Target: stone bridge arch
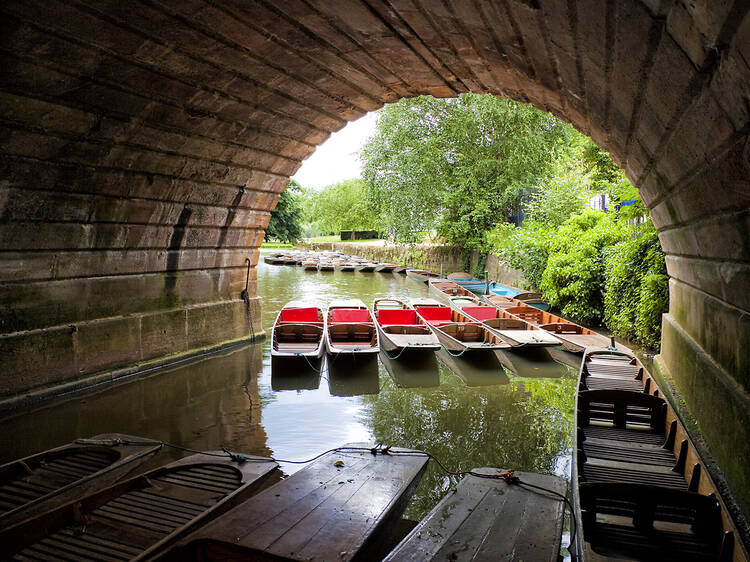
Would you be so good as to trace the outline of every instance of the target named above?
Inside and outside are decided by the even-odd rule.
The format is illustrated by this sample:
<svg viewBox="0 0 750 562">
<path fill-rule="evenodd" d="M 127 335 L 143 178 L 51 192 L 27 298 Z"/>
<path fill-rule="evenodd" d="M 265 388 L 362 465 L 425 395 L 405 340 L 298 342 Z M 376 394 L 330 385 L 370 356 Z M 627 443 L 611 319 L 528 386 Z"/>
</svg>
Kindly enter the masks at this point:
<svg viewBox="0 0 750 562">
<path fill-rule="evenodd" d="M 259 302 L 240 300 L 250 259 L 250 295 L 254 294 L 254 267 L 269 215 L 288 178 L 331 132 L 386 103 L 414 95 L 454 96 L 463 92 L 487 92 L 528 102 L 567 120 L 608 150 L 640 189 L 667 253 L 671 297 L 658 364 L 662 373 L 673 380 L 744 508 L 750 507 L 750 472 L 744 468 L 750 454 L 750 351 L 750 196 L 749 173 L 750 21 L 747 2 L 644 0 L 187 0 L 94 1 L 8 0 L 0 5 L 0 131 L 0 355 L 3 365 L 0 394 L 6 397 L 59 384 L 76 385 L 103 370 L 250 336 L 259 331 Z"/>
</svg>

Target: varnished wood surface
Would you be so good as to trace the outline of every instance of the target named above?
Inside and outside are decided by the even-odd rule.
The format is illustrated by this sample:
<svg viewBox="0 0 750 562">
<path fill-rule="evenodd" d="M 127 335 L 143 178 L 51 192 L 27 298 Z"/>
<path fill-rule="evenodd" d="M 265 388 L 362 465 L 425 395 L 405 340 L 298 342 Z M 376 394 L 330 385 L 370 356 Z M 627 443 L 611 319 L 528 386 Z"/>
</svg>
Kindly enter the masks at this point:
<svg viewBox="0 0 750 562">
<path fill-rule="evenodd" d="M 265 560 L 274 559 L 308 561 L 343 561 L 368 558 L 368 554 L 377 548 L 380 533 L 400 515 L 426 467 L 428 459 L 425 455 L 407 449 L 393 448 L 398 452 L 406 454 L 374 455 L 369 452 L 354 451 L 329 453 L 283 481 L 262 492 L 244 504 L 235 508 L 183 541 L 184 548 L 172 554 L 172 560 L 213 559 L 218 556 L 223 560 Z M 371 447 L 362 443 L 346 445 L 350 447 Z"/>
<path fill-rule="evenodd" d="M 4 559 L 25 560 L 138 560 L 152 557 L 163 550 L 173 541 L 213 515 L 220 513 L 253 494 L 276 468 L 277 464 L 261 457 L 248 456 L 248 460 L 240 463 L 225 456 L 196 454 L 120 483 L 4 530 L 0 531 L 0 551 Z"/>
<path fill-rule="evenodd" d="M 127 443 L 150 441 L 144 438 L 114 433 L 93 436 L 80 443 L 73 442 L 51 450 L 35 454 L 0 466 L 0 528 L 6 528 L 67 503 L 76 498 L 90 494 L 107 487 L 135 469 L 142 462 L 161 448 L 157 443 L 146 445 L 133 445 Z"/>
<path fill-rule="evenodd" d="M 556 561 L 560 550 L 564 505 L 563 501 L 549 493 L 529 489 L 500 480 L 466 476 L 459 484 L 454 492 L 450 492 L 406 538 L 385 559 L 390 562 L 405 561 L 421 562 L 429 560 L 487 562 L 526 560 L 531 561 Z M 559 477 L 517 471 L 521 481 L 551 489 L 560 494 L 566 494 L 566 483 Z M 501 474 L 504 470 L 493 468 L 480 468 L 473 471 L 486 474 Z"/>
</svg>

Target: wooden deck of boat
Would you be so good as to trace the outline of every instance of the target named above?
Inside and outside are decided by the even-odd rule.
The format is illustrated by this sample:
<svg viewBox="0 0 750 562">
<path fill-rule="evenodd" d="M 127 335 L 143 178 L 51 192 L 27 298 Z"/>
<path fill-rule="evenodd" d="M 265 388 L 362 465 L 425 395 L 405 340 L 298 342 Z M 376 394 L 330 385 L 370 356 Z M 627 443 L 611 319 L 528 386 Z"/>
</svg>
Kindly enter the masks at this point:
<svg viewBox="0 0 750 562">
<path fill-rule="evenodd" d="M 24 560 L 133 560 L 153 557 L 208 517 L 220 513 L 246 499 L 259 488 L 277 467 L 276 463 L 260 457 L 251 457 L 241 462 L 221 456 L 221 451 L 205 454 L 195 454 L 70 503 L 9 528 L 0 531 L 3 559 Z"/>
<path fill-rule="evenodd" d="M 595 349 L 606 348 L 610 345 L 611 341 L 608 337 L 600 334 L 555 334 L 561 341 L 564 348 L 576 352 L 581 352 L 590 349 Z M 617 351 L 630 352 L 630 349 L 621 344 L 616 342 Z"/>
<path fill-rule="evenodd" d="M 563 500 L 549 493 L 513 484 L 497 479 L 490 479 L 469 475 L 431 511 L 389 555 L 385 560 L 389 562 L 443 560 L 476 562 L 514 560 L 557 561 L 559 557 L 564 509 Z M 549 489 L 565 496 L 567 486 L 565 481 L 555 476 L 518 472 L 521 481 Z M 494 468 L 480 468 L 473 471 L 484 474 L 496 475 L 505 471 Z"/>
<path fill-rule="evenodd" d="M 344 561 L 355 559 L 370 559 L 382 546 L 383 533 L 399 518 L 427 465 L 428 457 L 422 453 L 406 449 L 393 448 L 394 455 L 371 454 L 366 444 L 348 444 L 357 449 L 341 450 L 327 454 L 285 480 L 265 490 L 243 505 L 237 507 L 184 540 L 183 548 L 172 553 L 171 560 L 311 560 Z"/>
<path fill-rule="evenodd" d="M 577 536 L 577 549 L 587 560 L 616 559 L 663 559 L 666 552 L 674 560 L 748 560 L 747 555 L 712 481 L 675 414 L 660 394 L 649 374 L 633 355 L 606 350 L 590 351 L 583 357 L 580 372 L 580 389 L 577 400 L 577 442 L 573 471 L 577 487 L 577 516 L 583 525 L 583 533 Z"/>
<path fill-rule="evenodd" d="M 122 434 L 112 433 L 98 435 L 5 464 L 0 467 L 0 528 L 6 528 L 83 496 L 105 488 L 132 471 L 149 456 L 159 451 L 160 444 L 145 439 Z"/>
</svg>

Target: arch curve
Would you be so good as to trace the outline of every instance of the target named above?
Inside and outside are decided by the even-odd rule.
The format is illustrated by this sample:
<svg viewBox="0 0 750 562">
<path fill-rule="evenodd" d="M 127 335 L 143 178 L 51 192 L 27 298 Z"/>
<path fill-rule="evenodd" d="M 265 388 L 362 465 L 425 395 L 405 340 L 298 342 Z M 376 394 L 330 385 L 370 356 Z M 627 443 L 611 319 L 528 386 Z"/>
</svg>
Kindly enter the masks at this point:
<svg viewBox="0 0 750 562">
<path fill-rule="evenodd" d="M 468 0 L 290 0 L 279 4 L 265 0 L 144 0 L 137 2 L 11 0 L 2 4 L 0 180 L 0 340 L 6 373 L 0 380 L 0 393 L 10 397 L 26 390 L 79 379 L 107 368 L 246 337 L 260 331 L 257 299 L 249 307 L 241 299 L 247 256 L 255 265 L 269 214 L 288 179 L 319 144 L 348 121 L 400 98 L 424 94 L 446 97 L 464 92 L 491 93 L 530 103 L 567 120 L 608 150 L 638 188 L 660 233 L 670 276 L 670 312 L 665 317 L 659 369 L 673 380 L 745 508 L 750 507 L 750 476 L 740 461 L 750 455 L 750 351 L 750 193 L 749 176 L 750 18 L 746 2 L 643 0 Z"/>
</svg>

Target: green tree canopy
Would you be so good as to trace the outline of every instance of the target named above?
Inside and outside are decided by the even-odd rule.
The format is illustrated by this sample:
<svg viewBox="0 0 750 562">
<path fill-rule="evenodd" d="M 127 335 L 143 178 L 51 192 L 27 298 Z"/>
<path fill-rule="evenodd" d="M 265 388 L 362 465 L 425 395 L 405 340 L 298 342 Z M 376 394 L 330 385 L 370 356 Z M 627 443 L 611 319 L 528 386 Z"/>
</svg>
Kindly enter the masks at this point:
<svg viewBox="0 0 750 562">
<path fill-rule="evenodd" d="M 290 180 L 286 190 L 280 194 L 279 200 L 276 207 L 271 213 L 271 217 L 268 225 L 266 229 L 266 238 L 291 243 L 295 242 L 302 236 L 302 229 L 301 225 L 303 216 L 303 212 L 300 199 L 301 186 L 294 180 Z"/>
<path fill-rule="evenodd" d="M 572 129 L 558 120 L 529 106 L 488 95 L 465 94 L 455 99 L 438 99 L 428 96 L 402 100 L 380 110 L 376 132 L 362 150 L 363 174 L 369 197 L 378 213 L 382 227 L 398 239 L 410 240 L 415 232 L 435 229 L 450 242 L 466 248 L 478 248 L 484 245 L 486 232 L 499 222 L 507 220 L 518 206 L 521 193 L 543 175 Z"/>
<path fill-rule="evenodd" d="M 311 201 L 310 213 L 323 232 L 336 233 L 342 230 L 368 230 L 376 227 L 376 220 L 372 209 L 366 196 L 362 180 L 358 179 L 351 179 L 324 187 Z"/>
</svg>

